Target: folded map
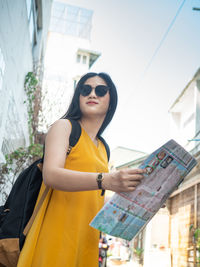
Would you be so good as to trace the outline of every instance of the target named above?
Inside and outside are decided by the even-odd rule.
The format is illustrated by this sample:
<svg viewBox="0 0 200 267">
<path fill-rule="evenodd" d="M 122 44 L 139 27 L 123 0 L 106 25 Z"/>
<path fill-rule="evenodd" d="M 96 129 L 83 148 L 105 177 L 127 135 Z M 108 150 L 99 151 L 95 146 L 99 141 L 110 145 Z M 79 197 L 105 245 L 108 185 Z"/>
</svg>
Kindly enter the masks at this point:
<svg viewBox="0 0 200 267">
<path fill-rule="evenodd" d="M 144 169 L 145 168 L 147 172 L 142 181 L 133 192 L 125 193 L 126 192 L 115 193 L 107 203 L 103 207 L 95 217 L 90 224 L 93 227 L 101 231 L 110 235 L 122 238 L 127 240 L 131 240 L 138 234 L 157 212 L 171 194 L 178 186 L 197 163 L 194 157 L 181 146 L 172 139 L 147 157 L 138 168 Z"/>
</svg>

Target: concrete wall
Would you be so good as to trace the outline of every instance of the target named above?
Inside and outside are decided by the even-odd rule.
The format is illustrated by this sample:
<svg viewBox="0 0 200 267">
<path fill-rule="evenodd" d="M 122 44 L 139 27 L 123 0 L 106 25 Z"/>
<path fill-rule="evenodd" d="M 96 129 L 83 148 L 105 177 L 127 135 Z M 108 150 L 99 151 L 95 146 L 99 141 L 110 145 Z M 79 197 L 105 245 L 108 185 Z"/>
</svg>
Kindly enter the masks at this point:
<svg viewBox="0 0 200 267">
<path fill-rule="evenodd" d="M 174 103 L 170 111 L 171 119 L 171 123 L 170 127 L 171 137 L 187 149 L 189 151 L 196 149 L 194 152 L 198 152 L 200 142 L 188 141 L 194 138 L 199 139 L 200 133 L 200 70 L 198 70 L 191 81 L 189 82 Z"/>
<path fill-rule="evenodd" d="M 172 259 L 172 267 L 182 267 L 193 266 L 193 253 L 192 234 L 189 229 L 191 224 L 194 224 L 194 200 L 195 196 L 194 191 L 194 186 L 184 191 L 177 195 L 171 198 L 170 212 L 171 214 L 170 243 Z M 197 200 L 197 205 L 199 208 L 200 200 L 200 188 L 198 183 Z M 197 216 L 197 223 L 199 226 L 200 219 L 200 215 L 198 211 Z"/>
<path fill-rule="evenodd" d="M 75 6 L 70 6 L 62 1 L 55 1 L 52 7 L 52 14 L 48 36 L 47 47 L 44 64 L 43 95 L 43 101 L 42 105 L 43 112 L 42 121 L 39 122 L 42 126 L 38 129 L 42 132 L 46 132 L 49 126 L 63 115 L 67 110 L 74 92 L 74 83 L 84 74 L 88 72 L 89 68 L 89 63 L 91 44 L 89 37 L 85 38 L 76 34 L 78 32 L 73 29 L 77 29 L 80 23 L 79 18 L 74 15 L 70 16 L 71 9 L 75 9 L 74 14 L 81 14 L 80 12 L 84 11 L 88 12 L 88 18 L 89 24 L 91 24 L 92 18 L 92 11 Z M 78 53 L 82 56 L 86 56 L 86 60 L 85 65 L 81 59 L 81 61 L 77 63 L 77 57 Z M 82 30 L 87 29 L 88 24 L 84 22 L 82 26 Z M 63 23 L 68 21 L 68 17 L 72 20 L 70 25 Z M 90 34 L 90 30 L 88 30 L 88 37 Z M 63 8 L 58 12 L 59 7 Z"/>
<path fill-rule="evenodd" d="M 27 106 L 23 103 L 26 98 L 24 90 L 24 79 L 27 73 L 33 70 L 33 62 L 38 62 L 44 52 L 46 40 L 45 40 L 48 28 L 52 0 L 40 1 L 35 1 L 34 3 L 39 5 L 42 12 L 41 19 L 42 28 L 39 30 L 37 44 L 31 44 L 30 37 L 30 25 L 28 20 L 27 3 L 31 3 L 31 0 L 0 0 L 0 162 L 4 161 L 4 155 L 14 150 L 20 146 L 24 146 L 29 144 L 29 139 L 27 123 Z"/>
</svg>

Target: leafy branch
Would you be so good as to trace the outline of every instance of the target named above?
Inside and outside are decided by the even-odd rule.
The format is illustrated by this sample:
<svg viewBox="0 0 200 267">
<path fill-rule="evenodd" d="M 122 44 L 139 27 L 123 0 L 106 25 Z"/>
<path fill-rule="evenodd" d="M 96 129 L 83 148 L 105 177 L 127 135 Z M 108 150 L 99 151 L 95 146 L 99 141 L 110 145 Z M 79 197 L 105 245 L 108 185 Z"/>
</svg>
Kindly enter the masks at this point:
<svg viewBox="0 0 200 267">
<path fill-rule="evenodd" d="M 26 93 L 28 99 L 23 102 L 28 104 L 28 122 L 29 136 L 30 144 L 33 144 L 34 140 L 33 123 L 34 106 L 35 94 L 37 88 L 36 86 L 38 85 L 38 81 L 36 78 L 35 74 L 32 72 L 28 72 L 28 73 L 25 78 L 24 89 Z"/>
<path fill-rule="evenodd" d="M 200 264 L 200 255 L 199 257 L 200 253 L 200 228 L 197 227 L 196 229 L 193 224 L 191 224 L 189 229 L 192 234 L 192 240 L 193 244 L 196 248 L 198 252 L 198 257 L 196 259 L 196 263 Z"/>
<path fill-rule="evenodd" d="M 43 153 L 43 145 L 35 143 L 35 137 L 37 126 L 37 117 L 35 122 L 34 113 L 35 103 L 36 97 L 36 93 L 40 98 L 40 93 L 41 89 L 39 85 L 39 82 L 36 76 L 33 72 L 28 72 L 25 78 L 24 87 L 25 93 L 26 91 L 27 98 L 24 102 L 24 104 L 27 104 L 28 118 L 28 123 L 29 137 L 30 145 L 27 147 L 20 147 L 14 151 L 6 155 L 5 156 L 6 163 L 1 164 L 0 173 L 0 190 L 1 200 L 3 203 L 6 199 L 11 188 L 20 172 L 34 161 L 37 159 L 42 157 Z M 37 98 L 37 106 L 39 110 L 40 104 Z"/>
</svg>

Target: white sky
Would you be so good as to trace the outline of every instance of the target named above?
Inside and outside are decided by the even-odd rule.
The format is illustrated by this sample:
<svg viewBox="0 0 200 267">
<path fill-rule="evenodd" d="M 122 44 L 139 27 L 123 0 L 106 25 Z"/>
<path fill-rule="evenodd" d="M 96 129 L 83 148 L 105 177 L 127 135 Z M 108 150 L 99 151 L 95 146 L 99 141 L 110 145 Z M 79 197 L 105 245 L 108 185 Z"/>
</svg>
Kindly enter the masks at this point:
<svg viewBox="0 0 200 267">
<path fill-rule="evenodd" d="M 112 149 L 118 146 L 123 146 L 145 152 L 150 152 L 156 149 L 170 139 L 169 130 L 169 116 L 168 111 L 170 107 L 200 66 L 200 11 L 193 11 L 192 7 L 200 7 L 200 0 L 194 0 L 125 0 L 67 0 L 66 3 L 94 10 L 92 32 L 92 49 L 101 52 L 101 56 L 93 66 L 90 71 L 103 71 L 110 74 L 118 89 L 119 101 L 118 107 L 115 117 L 105 132 L 104 136 Z M 158 52 L 144 75 L 145 70 L 155 51 L 173 20 L 181 4 L 184 4 L 179 14 L 176 18 Z"/>
</svg>

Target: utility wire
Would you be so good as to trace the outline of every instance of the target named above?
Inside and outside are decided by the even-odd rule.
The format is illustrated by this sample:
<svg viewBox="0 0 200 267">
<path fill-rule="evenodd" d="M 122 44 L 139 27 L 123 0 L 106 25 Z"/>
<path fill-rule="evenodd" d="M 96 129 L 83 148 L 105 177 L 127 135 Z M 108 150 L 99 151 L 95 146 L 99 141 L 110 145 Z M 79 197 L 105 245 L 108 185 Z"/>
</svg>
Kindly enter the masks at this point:
<svg viewBox="0 0 200 267">
<path fill-rule="evenodd" d="M 158 52 L 162 45 L 169 33 L 177 18 L 186 1 L 187 0 L 183 0 L 176 13 L 174 17 L 168 27 L 161 40 L 159 44 L 155 50 L 150 60 L 149 61 L 149 62 L 144 70 L 138 83 L 138 84 L 137 88 L 141 87 L 142 82 L 144 79 L 144 78 L 152 63 L 158 53 Z M 126 99 L 127 99 L 126 103 L 131 99 L 130 94 L 128 94 Z"/>
<path fill-rule="evenodd" d="M 166 31 L 161 40 L 158 46 L 155 50 L 152 56 L 143 73 L 141 78 L 143 79 L 150 67 L 153 61 L 161 47 L 166 38 L 175 22 L 178 16 L 186 1 L 187 0 L 183 0 L 182 4 L 181 4 L 176 13 L 174 17 Z"/>
<path fill-rule="evenodd" d="M 147 72 L 153 61 L 162 45 L 170 31 L 176 20 L 178 16 L 186 1 L 187 0 L 183 0 L 183 1 L 176 13 L 176 14 L 173 19 L 164 35 L 155 51 L 154 52 L 151 58 L 144 71 L 142 76 L 146 76 L 145 75 Z"/>
<path fill-rule="evenodd" d="M 158 52 L 166 38 L 175 22 L 178 16 L 186 1 L 187 0 L 183 0 L 176 13 L 174 17 L 168 27 L 161 40 L 159 44 L 155 50 L 147 65 L 144 70 L 139 80 L 137 88 L 141 87 L 141 86 L 146 74 L 150 67 L 153 61 L 158 53 Z M 128 94 L 126 98 L 126 104 L 130 101 L 131 97 L 131 94 Z"/>
</svg>

